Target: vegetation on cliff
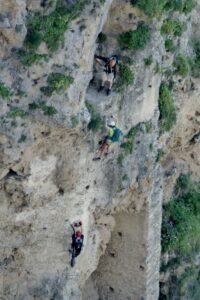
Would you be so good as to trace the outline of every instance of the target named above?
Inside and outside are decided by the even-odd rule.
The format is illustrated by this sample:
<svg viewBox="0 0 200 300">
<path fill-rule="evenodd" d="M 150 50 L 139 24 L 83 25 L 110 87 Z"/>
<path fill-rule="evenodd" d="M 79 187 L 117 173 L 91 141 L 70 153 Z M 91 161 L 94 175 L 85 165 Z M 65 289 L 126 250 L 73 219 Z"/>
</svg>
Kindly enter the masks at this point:
<svg viewBox="0 0 200 300">
<path fill-rule="evenodd" d="M 23 65 L 29 67 L 34 64 L 36 64 L 43 60 L 47 61 L 48 57 L 46 54 L 38 54 L 33 51 L 29 50 L 31 51 L 19 50 L 18 52 L 20 61 Z"/>
<path fill-rule="evenodd" d="M 194 0 L 181 0 L 177 1 L 171 0 L 132 0 L 130 1 L 133 6 L 137 6 L 137 7 L 145 12 L 149 17 L 159 16 L 168 11 L 178 11 L 181 13 L 185 13 L 185 14 L 189 13 L 193 10 L 196 5 L 196 1 Z"/>
<path fill-rule="evenodd" d="M 192 183 L 190 177 L 185 175 L 181 175 L 178 180 L 176 185 L 175 192 L 175 198 L 164 206 L 164 211 L 162 229 L 162 248 L 163 252 L 174 252 L 178 256 L 182 257 L 190 255 L 195 251 L 200 250 L 200 237 L 199 233 L 200 223 L 200 185 Z"/>
<path fill-rule="evenodd" d="M 151 36 L 151 31 L 148 25 L 147 25 L 142 22 L 141 21 L 138 25 L 136 30 L 132 31 L 128 31 L 119 35 L 119 39 L 118 39 L 120 47 L 123 49 L 131 49 L 133 50 L 144 49 L 147 44 L 150 40 Z"/>
<path fill-rule="evenodd" d="M 8 99 L 12 94 L 9 88 L 1 81 L 0 82 L 0 97 L 2 97 L 4 99 Z"/>
<path fill-rule="evenodd" d="M 92 105 L 87 102 L 86 103 L 87 108 L 91 115 L 91 119 L 88 125 L 88 129 L 94 131 L 92 132 L 96 132 L 103 128 L 104 124 L 103 120 L 101 116 L 95 109 Z"/>
<path fill-rule="evenodd" d="M 71 4 L 62 0 L 58 0 L 54 11 L 47 15 L 45 15 L 38 13 L 32 16 L 28 19 L 27 26 L 27 34 L 24 43 L 24 48 L 19 51 L 20 59 L 21 63 L 29 68 L 32 64 L 39 63 L 43 59 L 47 60 L 47 55 L 43 55 L 36 52 L 42 42 L 46 42 L 45 43 L 50 52 L 54 52 L 58 50 L 60 46 L 64 43 L 64 34 L 68 28 L 70 21 L 78 17 L 81 12 L 86 4 L 90 2 L 89 0 L 86 1 L 82 0 L 77 1 Z"/>
<path fill-rule="evenodd" d="M 49 106 L 44 102 L 46 101 L 40 101 L 38 102 L 34 102 L 29 104 L 29 109 L 32 110 L 40 109 L 43 113 L 45 115 L 51 116 L 57 113 L 57 111 L 53 106 Z"/>
<path fill-rule="evenodd" d="M 48 76 L 47 81 L 48 85 L 43 87 L 41 87 L 41 91 L 47 96 L 51 96 L 54 91 L 57 92 L 58 92 L 61 90 L 65 90 L 73 83 L 74 79 L 70 76 L 69 75 L 67 76 L 63 74 L 59 73 L 52 73 Z"/>
<path fill-rule="evenodd" d="M 84 7 L 84 5 L 89 2 L 82 0 L 78 1 L 74 4 L 69 5 L 63 1 L 59 0 L 57 3 L 56 9 L 48 15 L 37 14 L 30 18 L 28 22 L 28 29 L 26 38 L 25 43 L 26 47 L 33 49 L 37 49 L 43 40 L 45 42 L 50 51 L 56 51 L 64 40 L 64 32 L 68 29 L 68 25 L 70 21 L 78 16 Z"/>
<path fill-rule="evenodd" d="M 189 71 L 189 64 L 187 59 L 184 55 L 180 54 L 178 55 L 177 55 L 175 59 L 173 64 L 175 68 L 175 73 L 183 77 L 186 77 L 188 75 Z"/>
<path fill-rule="evenodd" d="M 161 28 L 161 34 L 169 35 L 180 36 L 181 36 L 184 30 L 184 24 L 177 20 L 166 19 L 163 23 L 162 27 Z"/>
<path fill-rule="evenodd" d="M 160 87 L 159 96 L 159 104 L 160 116 L 159 121 L 160 119 L 160 124 L 161 132 L 168 131 L 171 129 L 175 122 L 176 118 L 175 109 L 173 99 L 171 95 L 170 91 L 168 87 L 165 83 L 162 83 Z"/>
<path fill-rule="evenodd" d="M 200 283 L 200 277 L 196 257 L 200 250 L 200 237 L 199 233 L 200 223 L 200 183 L 193 183 L 189 175 L 182 175 L 178 178 L 175 190 L 174 197 L 171 201 L 164 205 L 162 227 L 161 238 L 162 236 L 162 252 L 168 254 L 168 262 L 161 265 L 161 272 L 170 272 L 170 276 L 168 282 L 169 289 L 168 296 L 170 298 L 164 298 L 164 293 L 161 288 L 161 295 L 160 299 L 176 299 L 174 298 L 184 296 L 189 297 L 186 299 L 199 299 Z"/>
<path fill-rule="evenodd" d="M 200 42 L 197 40 L 196 39 L 193 43 L 194 51 L 194 58 L 190 60 L 191 70 L 192 70 L 192 74 L 195 78 L 199 78 L 200 76 Z"/>
<path fill-rule="evenodd" d="M 123 91 L 126 86 L 131 84 L 132 82 L 133 84 L 134 78 L 134 74 L 130 68 L 128 64 L 122 63 L 119 64 L 120 77 L 118 81 L 118 89 L 119 91 Z"/>
</svg>

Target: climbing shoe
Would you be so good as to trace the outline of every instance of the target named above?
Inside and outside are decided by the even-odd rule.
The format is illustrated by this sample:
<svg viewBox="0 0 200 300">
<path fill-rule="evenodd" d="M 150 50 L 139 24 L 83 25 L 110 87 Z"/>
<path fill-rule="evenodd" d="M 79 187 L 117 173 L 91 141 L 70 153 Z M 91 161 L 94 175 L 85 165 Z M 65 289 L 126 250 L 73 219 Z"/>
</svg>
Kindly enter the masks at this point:
<svg viewBox="0 0 200 300">
<path fill-rule="evenodd" d="M 109 89 L 108 88 L 106 92 L 107 96 L 110 94 L 111 90 Z"/>
<path fill-rule="evenodd" d="M 94 160 L 93 161 L 101 160 L 101 157 L 96 157 L 92 159 Z"/>
<path fill-rule="evenodd" d="M 102 86 L 100 86 L 98 90 L 98 92 L 100 92 L 105 88 Z"/>
</svg>

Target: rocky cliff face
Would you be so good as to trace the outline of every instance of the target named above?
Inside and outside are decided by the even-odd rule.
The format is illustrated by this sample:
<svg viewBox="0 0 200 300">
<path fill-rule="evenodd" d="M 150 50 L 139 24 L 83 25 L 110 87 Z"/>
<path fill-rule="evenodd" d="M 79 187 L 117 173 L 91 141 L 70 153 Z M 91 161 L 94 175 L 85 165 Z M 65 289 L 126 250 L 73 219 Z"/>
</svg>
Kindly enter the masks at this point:
<svg viewBox="0 0 200 300">
<path fill-rule="evenodd" d="M 169 80 L 169 73 L 174 71 L 173 60 L 176 54 L 166 51 L 160 29 L 165 18 L 150 18 L 128 1 L 109 0 L 101 1 L 74 1 L 24 1 L 10 0 L 0 4 L 0 27 L 1 55 L 0 94 L 1 109 L 0 132 L 1 225 L 0 260 L 1 273 L 0 282 L 2 299 L 93 299 L 159 299 L 160 234 L 162 215 L 162 202 L 171 196 L 176 179 L 181 172 L 192 172 L 195 179 L 199 179 L 199 145 L 197 136 L 199 131 L 199 80 L 174 74 Z M 135 77 L 133 83 L 126 82 L 119 91 L 121 72 L 111 94 L 97 93 L 96 83 L 93 79 L 93 58 L 95 53 L 102 55 L 118 53 L 123 63 L 128 64 Z M 102 136 L 101 128 L 96 132 L 88 129 L 88 124 L 93 117 L 92 110 L 104 120 L 113 114 L 124 134 L 131 133 L 127 150 L 116 143 L 107 157 L 96 163 L 92 159 Z M 177 110 L 177 122 L 169 133 L 160 134 L 160 116 L 158 103 L 161 81 L 175 81 L 173 93 Z M 151 37 L 147 45 L 136 51 L 119 48 L 118 35 L 129 30 L 135 30 L 141 20 L 151 28 Z M 189 40 L 199 24 L 198 7 L 187 15 L 175 12 L 173 16 L 186 23 L 183 35 L 175 38 L 175 43 L 184 54 L 192 56 L 193 51 Z M 74 268 L 70 268 L 71 221 L 82 219 L 85 238 L 83 250 Z M 104 43 L 100 43 L 98 37 L 101 31 L 108 37 Z M 60 30 L 64 23 L 65 29 L 61 40 L 62 31 L 55 37 L 53 29 Z M 160 157 L 161 149 L 165 147 L 165 160 Z M 151 63 L 143 63 L 151 56 Z M 38 22 L 38 14 L 44 16 Z M 70 17 L 69 6 L 74 15 Z M 51 81 L 52 74 L 57 74 L 55 78 Z M 58 25 L 58 19 L 64 22 Z M 59 40 L 58 48 L 54 47 Z"/>
</svg>

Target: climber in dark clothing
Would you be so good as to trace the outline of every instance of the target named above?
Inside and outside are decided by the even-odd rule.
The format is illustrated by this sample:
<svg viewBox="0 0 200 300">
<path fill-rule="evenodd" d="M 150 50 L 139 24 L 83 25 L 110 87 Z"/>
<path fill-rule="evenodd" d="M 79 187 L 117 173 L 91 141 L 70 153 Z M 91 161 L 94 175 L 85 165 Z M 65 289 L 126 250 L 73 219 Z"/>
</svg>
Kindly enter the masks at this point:
<svg viewBox="0 0 200 300">
<path fill-rule="evenodd" d="M 74 249 L 75 251 L 75 256 L 76 258 L 79 254 L 80 255 L 83 245 L 84 235 L 82 233 L 82 223 L 83 222 L 79 221 L 71 224 L 71 226 L 74 232 L 72 235 L 72 245 L 71 243 L 72 252 L 72 254 Z"/>
<path fill-rule="evenodd" d="M 117 58 L 115 55 L 110 57 L 111 58 L 100 56 L 95 55 L 95 60 L 97 64 L 98 64 L 100 69 L 99 70 L 98 75 L 100 82 L 100 87 L 98 88 L 98 92 L 102 91 L 104 88 L 106 82 L 108 82 L 107 96 L 108 95 L 110 94 L 114 79 L 116 78 L 117 68 Z"/>
</svg>

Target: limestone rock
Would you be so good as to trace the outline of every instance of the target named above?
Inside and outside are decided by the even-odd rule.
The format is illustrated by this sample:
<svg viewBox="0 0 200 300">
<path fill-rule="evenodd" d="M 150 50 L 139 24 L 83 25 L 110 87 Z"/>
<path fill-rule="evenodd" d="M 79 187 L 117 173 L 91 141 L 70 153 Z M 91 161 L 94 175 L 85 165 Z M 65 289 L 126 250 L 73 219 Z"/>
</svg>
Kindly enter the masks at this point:
<svg viewBox="0 0 200 300">
<path fill-rule="evenodd" d="M 47 15 L 55 9 L 56 1 L 46 0 L 9 0 L 0 2 L 1 83 L 0 90 L 1 99 L 0 138 L 0 265 L 1 269 L 0 288 L 0 299 L 82 300 L 111 299 L 115 300 L 128 299 L 141 299 L 156 300 L 159 296 L 159 279 L 164 284 L 169 275 L 159 273 L 161 245 L 160 241 L 163 201 L 168 201 L 173 192 L 174 185 L 180 173 L 184 171 L 193 172 L 195 178 L 199 180 L 200 165 L 199 148 L 199 104 L 199 80 L 187 78 L 178 82 L 173 94 L 177 108 L 177 121 L 171 131 L 160 136 L 159 119 L 159 88 L 162 81 L 168 81 L 168 74 L 173 72 L 174 53 L 166 53 L 160 29 L 163 19 L 149 18 L 137 8 L 131 6 L 129 1 L 112 0 L 98 1 L 88 1 L 78 17 L 70 22 L 64 36 L 63 42 L 58 51 L 50 53 L 44 40 L 34 55 L 47 55 L 46 60 L 41 60 L 30 66 L 23 66 L 15 48 L 21 48 L 27 31 L 26 24 L 28 17 L 38 12 Z M 95 53 L 107 56 L 116 52 L 121 55 L 122 62 L 126 62 L 134 74 L 134 81 L 119 92 L 118 83 L 122 75 L 119 71 L 109 97 L 104 91 L 98 94 L 97 89 L 99 82 L 93 81 L 93 59 Z M 118 38 L 121 33 L 128 30 L 135 30 L 139 21 L 145 21 L 151 28 L 152 33 L 150 43 L 143 49 L 136 51 L 119 49 Z M 98 143 L 104 136 L 105 121 L 111 114 L 115 116 L 117 123 L 124 133 L 124 140 L 111 146 L 109 154 L 98 161 L 93 161 L 93 157 L 98 150 Z M 81 255 L 77 257 L 74 268 L 70 267 L 71 255 L 68 250 L 71 244 L 72 229 L 70 223 L 80 218 L 83 223 L 84 245 Z M 48 85 L 48 76 L 52 73 L 59 73 L 72 76 L 74 80 L 67 90 L 62 89 L 52 92 L 51 97 L 41 93 L 41 88 Z M 190 40 L 195 26 L 199 27 L 199 19 L 195 10 L 191 19 L 185 15 L 180 17 L 188 26 L 183 36 L 176 41 L 183 53 L 192 55 Z M 166 155 L 160 164 L 157 159 L 157 153 L 160 148 L 166 148 Z M 104 45 L 96 41 L 100 32 L 106 33 L 107 39 Z M 97 131 L 88 129 L 88 123 L 94 119 L 99 127 Z M 146 67 L 144 60 L 152 55 L 153 63 Z M 66 4 L 77 4 L 77 0 L 66 0 Z M 162 292 L 167 294 L 168 288 L 163 285 Z M 132 136 L 127 138 L 127 134 L 132 128 Z M 179 79 L 172 74 L 172 78 Z M 88 104 L 92 105 L 91 111 Z"/>
</svg>

